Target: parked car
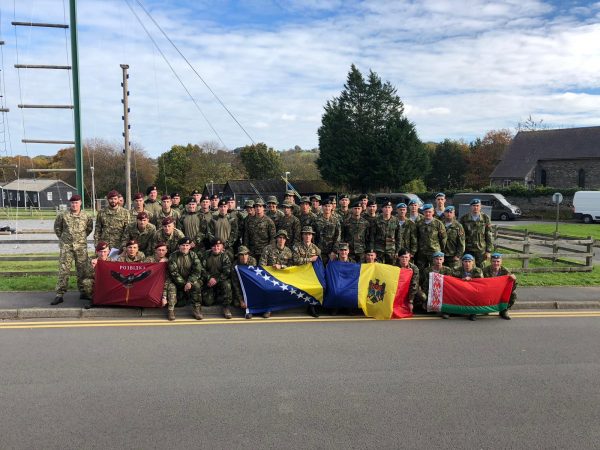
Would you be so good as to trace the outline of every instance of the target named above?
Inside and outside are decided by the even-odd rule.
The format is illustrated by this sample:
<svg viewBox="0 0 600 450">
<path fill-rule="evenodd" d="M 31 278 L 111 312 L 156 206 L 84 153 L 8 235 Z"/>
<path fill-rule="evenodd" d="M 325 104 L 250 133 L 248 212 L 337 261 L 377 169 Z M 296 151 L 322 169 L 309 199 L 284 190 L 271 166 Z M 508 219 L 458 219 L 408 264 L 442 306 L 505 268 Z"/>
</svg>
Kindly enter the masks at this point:
<svg viewBox="0 0 600 450">
<path fill-rule="evenodd" d="M 460 193 L 453 196 L 453 205 L 459 210 L 459 214 L 464 214 L 469 210 L 465 208 L 460 208 L 461 205 L 468 205 L 472 199 L 479 198 L 482 204 L 482 208 L 486 206 L 491 207 L 491 219 L 504 221 L 509 220 L 513 220 L 521 216 L 521 211 L 519 207 L 511 204 L 508 201 L 502 194 L 496 193 Z"/>
<path fill-rule="evenodd" d="M 395 205 L 402 202 L 408 204 L 409 201 L 414 199 L 418 201 L 421 206 L 424 203 L 418 195 L 410 193 L 379 193 L 372 196 L 379 208 L 385 201 L 391 201 L 395 208 Z"/>
<path fill-rule="evenodd" d="M 575 219 L 580 220 L 587 224 L 593 223 L 595 221 L 600 221 L 600 191 L 577 191 L 574 196 L 573 201 L 573 211 Z"/>
</svg>

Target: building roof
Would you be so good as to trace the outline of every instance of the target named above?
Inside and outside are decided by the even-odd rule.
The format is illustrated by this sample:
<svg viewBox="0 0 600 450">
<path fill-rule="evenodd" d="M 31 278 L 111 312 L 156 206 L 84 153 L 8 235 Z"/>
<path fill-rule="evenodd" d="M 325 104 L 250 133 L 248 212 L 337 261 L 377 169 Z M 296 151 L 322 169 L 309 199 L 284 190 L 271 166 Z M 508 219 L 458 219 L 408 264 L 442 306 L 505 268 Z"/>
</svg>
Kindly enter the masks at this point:
<svg viewBox="0 0 600 450">
<path fill-rule="evenodd" d="M 272 194 L 283 194 L 286 190 L 285 182 L 280 179 L 273 179 L 269 180 L 230 180 L 227 184 L 229 190 L 237 195 L 249 194 L 256 195 L 253 186 L 261 195 Z M 289 180 L 293 187 L 301 194 L 319 193 L 328 192 L 335 192 L 335 190 L 324 181 L 320 180 Z"/>
<path fill-rule="evenodd" d="M 43 179 L 17 179 L 10 182 L 3 186 L 2 185 L 2 189 L 7 190 L 13 190 L 33 192 L 41 192 L 58 183 L 65 185 L 65 188 L 69 188 L 75 191 L 76 189 L 72 186 L 65 182 L 61 180 Z"/>
<path fill-rule="evenodd" d="M 489 178 L 525 178 L 530 171 L 535 167 L 538 161 L 543 160 L 600 158 L 600 127 L 583 127 L 579 128 L 560 129 L 518 132 L 505 153 L 502 160 L 496 167 Z"/>
</svg>

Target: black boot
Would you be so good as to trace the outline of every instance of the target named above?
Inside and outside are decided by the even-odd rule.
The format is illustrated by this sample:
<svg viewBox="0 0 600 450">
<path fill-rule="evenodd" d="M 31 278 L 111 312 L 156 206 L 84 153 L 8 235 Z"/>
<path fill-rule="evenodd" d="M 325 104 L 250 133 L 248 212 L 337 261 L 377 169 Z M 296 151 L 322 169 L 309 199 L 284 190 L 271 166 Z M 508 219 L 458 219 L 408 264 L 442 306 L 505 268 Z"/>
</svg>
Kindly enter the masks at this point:
<svg viewBox="0 0 600 450">
<path fill-rule="evenodd" d="M 503 319 L 507 320 L 511 320 L 511 318 L 509 314 L 508 309 L 504 309 L 506 310 L 500 311 L 500 317 Z"/>
<path fill-rule="evenodd" d="M 307 308 L 307 314 L 315 318 L 318 318 L 319 316 L 317 313 L 314 305 L 309 305 Z"/>
<path fill-rule="evenodd" d="M 62 296 L 56 296 L 54 300 L 49 304 L 52 305 L 57 305 L 61 303 L 63 303 L 64 300 Z"/>
<path fill-rule="evenodd" d="M 468 320 L 473 321 L 477 320 L 477 318 L 475 314 L 471 314 L 468 316 Z"/>
</svg>

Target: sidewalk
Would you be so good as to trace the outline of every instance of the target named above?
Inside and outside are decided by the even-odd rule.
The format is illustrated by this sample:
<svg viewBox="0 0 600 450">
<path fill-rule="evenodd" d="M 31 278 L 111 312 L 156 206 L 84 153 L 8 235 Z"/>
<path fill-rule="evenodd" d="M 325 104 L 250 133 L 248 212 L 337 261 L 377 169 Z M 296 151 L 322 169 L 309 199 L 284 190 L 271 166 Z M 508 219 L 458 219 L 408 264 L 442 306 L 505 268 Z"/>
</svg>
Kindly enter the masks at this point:
<svg viewBox="0 0 600 450">
<path fill-rule="evenodd" d="M 88 309 L 83 308 L 90 302 L 79 300 L 78 292 L 69 292 L 64 297 L 64 303 L 53 307 L 49 304 L 54 298 L 54 292 L 0 292 L 0 319 L 39 319 L 62 318 L 166 318 L 166 309 L 162 308 L 99 307 Z M 518 300 L 512 309 L 516 310 L 551 310 L 558 309 L 562 310 L 577 309 L 600 309 L 600 286 L 596 287 L 522 287 L 517 290 Z M 220 305 L 211 307 L 203 307 L 204 317 L 222 317 Z M 176 309 L 177 316 L 183 318 L 192 317 L 190 306 Z M 232 308 L 235 317 L 243 317 L 243 312 L 238 308 Z M 295 314 L 305 312 L 301 308 L 289 311 Z"/>
</svg>

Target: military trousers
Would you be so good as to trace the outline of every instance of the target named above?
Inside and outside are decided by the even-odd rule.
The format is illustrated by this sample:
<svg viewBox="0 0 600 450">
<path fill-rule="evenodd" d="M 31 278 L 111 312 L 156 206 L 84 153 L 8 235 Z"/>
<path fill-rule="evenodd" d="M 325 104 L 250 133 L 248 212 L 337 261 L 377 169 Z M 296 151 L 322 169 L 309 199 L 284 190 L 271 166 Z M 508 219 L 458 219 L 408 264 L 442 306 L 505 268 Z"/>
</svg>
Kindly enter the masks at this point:
<svg viewBox="0 0 600 450">
<path fill-rule="evenodd" d="M 61 244 L 60 251 L 58 273 L 58 277 L 55 290 L 57 295 L 62 297 L 67 290 L 68 286 L 68 280 L 71 272 L 71 268 L 74 260 L 76 269 L 77 285 L 80 292 L 85 292 L 82 282 L 87 276 L 88 258 L 87 245 Z"/>
<path fill-rule="evenodd" d="M 225 280 L 219 281 L 214 286 L 210 287 L 205 286 L 203 290 L 203 305 L 210 306 L 214 304 L 222 304 L 223 306 L 227 306 L 231 305 L 232 301 L 232 295 L 231 284 L 230 280 Z"/>
<path fill-rule="evenodd" d="M 454 270 L 459 269 L 460 269 L 461 265 L 460 257 L 458 260 L 454 260 L 454 256 L 445 256 L 444 261 L 444 265 Z"/>
<path fill-rule="evenodd" d="M 193 304 L 194 307 L 200 307 L 202 300 L 202 288 L 200 283 L 196 281 L 196 282 L 191 283 L 192 285 L 191 289 L 187 292 L 184 291 L 184 286 L 178 286 L 174 283 L 168 280 L 166 288 L 167 296 L 168 310 L 174 310 L 178 300 L 178 295 L 183 296 L 187 295 Z"/>
<path fill-rule="evenodd" d="M 382 263 L 390 265 L 395 265 L 397 261 L 396 260 L 396 254 L 394 253 L 387 252 L 377 251 L 377 259 Z"/>
</svg>

